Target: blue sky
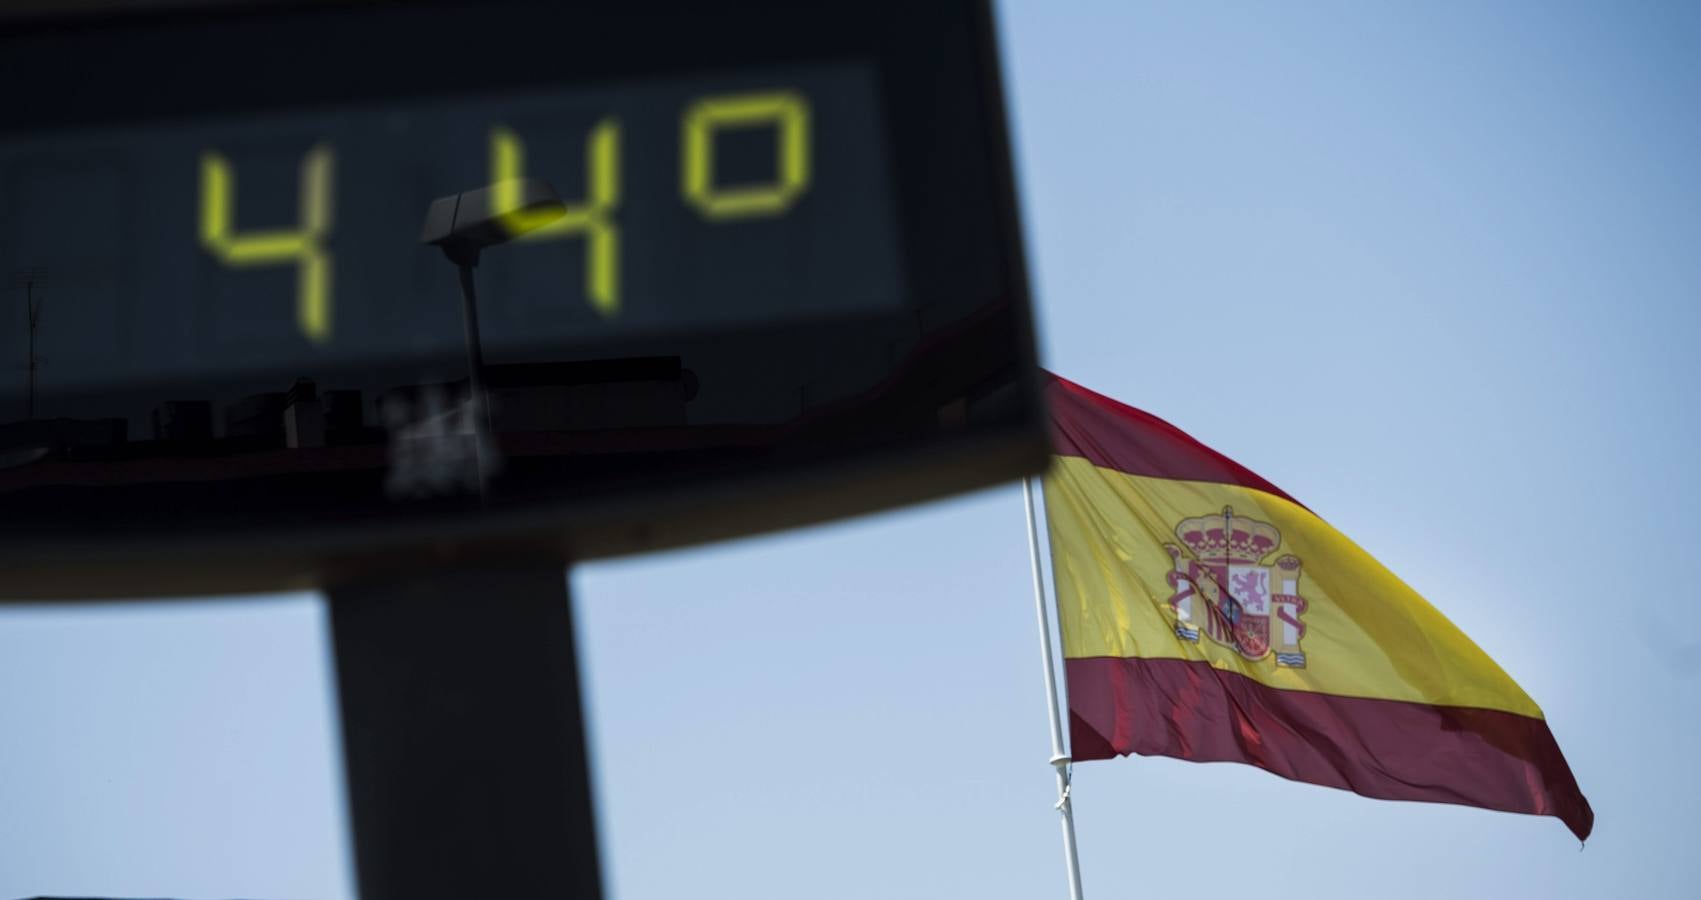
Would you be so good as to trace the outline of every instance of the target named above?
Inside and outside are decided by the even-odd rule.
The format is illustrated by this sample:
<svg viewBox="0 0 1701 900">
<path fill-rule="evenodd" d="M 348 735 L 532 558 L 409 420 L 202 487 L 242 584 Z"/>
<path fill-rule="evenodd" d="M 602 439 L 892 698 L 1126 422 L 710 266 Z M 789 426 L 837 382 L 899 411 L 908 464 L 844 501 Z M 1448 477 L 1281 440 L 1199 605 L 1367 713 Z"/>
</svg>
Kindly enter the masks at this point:
<svg viewBox="0 0 1701 900">
<path fill-rule="evenodd" d="M 1083 875 L 1089 897 L 1256 892 L 1278 897 L 1690 896 L 1694 801 L 1701 796 L 1701 640 L 1692 546 L 1701 504 L 1696 444 L 1701 438 L 1701 95 L 1701 7 L 1675 3 L 1167 4 L 1007 2 L 1000 8 L 1044 362 L 1064 375 L 1169 419 L 1288 490 L 1385 562 L 1475 638 L 1541 705 L 1599 819 L 1583 853 L 1558 821 L 1437 805 L 1387 803 L 1281 780 L 1252 768 L 1139 758 L 1083 764 L 1074 775 Z M 1064 883 L 1018 488 L 1006 486 L 951 501 L 776 537 L 582 567 L 574 572 L 608 884 L 612 897 L 1063 897 Z M 323 615 L 314 596 L 0 612 L 0 897 L 38 893 L 283 898 L 352 896 Z"/>
</svg>

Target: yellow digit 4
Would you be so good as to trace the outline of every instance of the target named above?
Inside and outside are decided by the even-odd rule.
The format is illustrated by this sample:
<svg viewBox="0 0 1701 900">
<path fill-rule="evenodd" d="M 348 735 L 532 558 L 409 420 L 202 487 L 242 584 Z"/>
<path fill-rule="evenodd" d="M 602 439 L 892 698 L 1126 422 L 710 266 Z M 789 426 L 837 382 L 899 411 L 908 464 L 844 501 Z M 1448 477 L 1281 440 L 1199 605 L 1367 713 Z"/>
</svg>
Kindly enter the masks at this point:
<svg viewBox="0 0 1701 900">
<path fill-rule="evenodd" d="M 682 193 L 709 220 L 729 220 L 782 215 L 808 187 L 810 176 L 810 106 L 803 96 L 793 91 L 774 91 L 705 97 L 690 105 L 682 120 Z M 777 170 L 774 182 L 721 187 L 714 183 L 716 132 L 724 129 L 771 127 L 775 130 Z"/>
<path fill-rule="evenodd" d="M 587 198 L 582 202 L 567 205 L 565 215 L 542 224 L 528 221 L 529 212 L 512 212 L 502 216 L 506 227 L 522 241 L 555 240 L 582 236 L 586 242 L 585 291 L 592 305 L 603 317 L 612 317 L 620 311 L 619 269 L 620 229 L 613 216 L 620 202 L 620 123 L 610 117 L 599 122 L 588 135 L 585 146 Z M 525 172 L 525 144 L 514 131 L 499 126 L 490 132 L 491 173 L 498 209 L 518 208 L 518 180 Z"/>
<path fill-rule="evenodd" d="M 330 338 L 332 313 L 332 258 L 324 243 L 332 230 L 333 204 L 334 151 L 323 143 L 309 150 L 300 165 L 299 196 L 300 227 L 296 230 L 278 229 L 236 233 L 233 223 L 236 198 L 236 179 L 230 162 L 216 151 L 206 151 L 201 158 L 200 238 L 203 248 L 226 265 L 239 268 L 293 263 L 298 266 L 297 319 L 301 334 L 317 344 Z"/>
</svg>

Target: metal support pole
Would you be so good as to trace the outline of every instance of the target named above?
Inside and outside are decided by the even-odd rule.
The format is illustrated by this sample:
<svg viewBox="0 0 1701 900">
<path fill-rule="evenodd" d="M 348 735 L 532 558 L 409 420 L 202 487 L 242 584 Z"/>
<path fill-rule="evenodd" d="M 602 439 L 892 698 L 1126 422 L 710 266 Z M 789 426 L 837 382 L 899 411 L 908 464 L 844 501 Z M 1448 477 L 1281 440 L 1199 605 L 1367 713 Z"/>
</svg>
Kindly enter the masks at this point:
<svg viewBox="0 0 1701 900">
<path fill-rule="evenodd" d="M 1042 655 L 1049 715 L 1052 752 L 1050 763 L 1054 768 L 1059 796 L 1058 806 L 1061 816 L 1070 900 L 1083 900 L 1070 791 L 1070 758 L 1065 751 L 1051 638 L 1051 631 L 1043 581 L 1037 523 L 1031 478 L 1024 478 L 1023 485 L 1034 592 Z"/>
<path fill-rule="evenodd" d="M 364 900 L 501 897 L 600 898 L 600 877 L 568 593 L 564 570 L 557 565 L 479 566 L 430 568 L 383 579 L 337 585 L 327 590 L 340 700 L 347 784 L 360 896 Z"/>
</svg>

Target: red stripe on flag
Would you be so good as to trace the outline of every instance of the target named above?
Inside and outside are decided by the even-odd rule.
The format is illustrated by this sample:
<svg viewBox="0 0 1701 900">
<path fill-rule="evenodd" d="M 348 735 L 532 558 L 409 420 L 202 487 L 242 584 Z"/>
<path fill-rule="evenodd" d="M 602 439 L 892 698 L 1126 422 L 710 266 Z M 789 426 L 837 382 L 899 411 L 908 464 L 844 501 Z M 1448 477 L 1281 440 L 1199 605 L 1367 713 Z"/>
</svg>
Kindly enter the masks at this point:
<svg viewBox="0 0 1701 900">
<path fill-rule="evenodd" d="M 1376 798 L 1451 803 L 1560 818 L 1581 840 L 1591 833 L 1594 816 L 1544 720 L 1502 711 L 1350 697 L 1274 688 L 1199 661 L 1103 657 L 1066 660 L 1073 760 L 1082 761 L 1135 753 L 1204 761 L 1248 763 L 1293 780 L 1339 788 Z"/>
<path fill-rule="evenodd" d="M 1298 503 L 1293 498 L 1257 474 L 1205 445 L 1170 423 L 1057 376 L 1048 373 L 1047 398 L 1051 413 L 1053 450 L 1057 455 L 1083 457 L 1095 465 L 1134 475 L 1229 484 L 1253 488 Z"/>
</svg>

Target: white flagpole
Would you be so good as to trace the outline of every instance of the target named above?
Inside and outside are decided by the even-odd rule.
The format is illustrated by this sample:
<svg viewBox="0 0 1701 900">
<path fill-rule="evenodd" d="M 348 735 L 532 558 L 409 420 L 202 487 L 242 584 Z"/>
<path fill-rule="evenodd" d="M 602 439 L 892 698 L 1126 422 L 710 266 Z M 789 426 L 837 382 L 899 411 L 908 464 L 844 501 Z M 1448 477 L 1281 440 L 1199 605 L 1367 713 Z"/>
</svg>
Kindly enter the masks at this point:
<svg viewBox="0 0 1701 900">
<path fill-rule="evenodd" d="M 1043 582 L 1035 505 L 1031 478 L 1024 478 L 1023 483 L 1034 592 L 1046 686 L 1046 695 L 1049 713 L 1052 754 L 1050 762 L 1055 772 L 1059 795 L 1057 806 L 1061 816 L 1070 900 L 1083 900 L 1070 793 L 1070 757 L 1065 753 L 1049 620 Z"/>
</svg>

